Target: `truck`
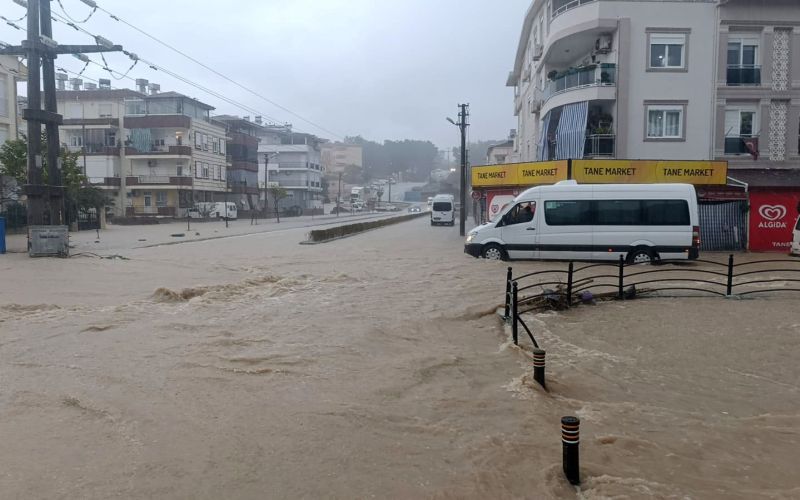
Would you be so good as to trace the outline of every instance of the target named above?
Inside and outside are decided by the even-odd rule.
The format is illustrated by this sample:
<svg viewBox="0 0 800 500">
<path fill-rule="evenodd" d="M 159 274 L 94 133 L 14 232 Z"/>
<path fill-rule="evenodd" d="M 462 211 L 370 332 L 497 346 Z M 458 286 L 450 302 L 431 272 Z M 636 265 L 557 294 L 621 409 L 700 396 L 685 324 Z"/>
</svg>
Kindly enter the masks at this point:
<svg viewBox="0 0 800 500">
<path fill-rule="evenodd" d="M 189 210 L 189 218 L 215 218 L 232 220 L 236 220 L 238 217 L 238 210 L 235 203 L 231 202 L 201 202 L 195 204 L 194 208 Z"/>
</svg>

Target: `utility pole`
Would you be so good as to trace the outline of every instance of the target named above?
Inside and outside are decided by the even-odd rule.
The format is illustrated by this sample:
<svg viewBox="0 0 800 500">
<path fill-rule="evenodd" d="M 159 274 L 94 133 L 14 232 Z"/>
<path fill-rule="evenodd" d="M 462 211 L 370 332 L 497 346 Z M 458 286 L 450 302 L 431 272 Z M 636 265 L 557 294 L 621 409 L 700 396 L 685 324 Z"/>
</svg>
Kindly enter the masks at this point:
<svg viewBox="0 0 800 500">
<path fill-rule="evenodd" d="M 25 187 L 28 203 L 28 225 L 66 225 L 63 182 L 61 177 L 59 127 L 64 118 L 57 113 L 57 106 L 54 62 L 58 55 L 102 52 L 121 51 L 122 47 L 99 37 L 96 45 L 59 45 L 53 40 L 50 0 L 29 0 L 27 7 L 27 39 L 19 46 L 10 46 L 0 49 L 0 55 L 14 55 L 27 57 L 28 73 L 27 83 L 28 107 L 23 110 L 23 117 L 27 122 L 27 140 L 28 183 Z M 43 184 L 41 145 L 42 124 L 47 132 L 48 185 Z M 42 109 L 42 83 L 44 88 L 44 109 Z"/>
<path fill-rule="evenodd" d="M 338 179 L 338 186 L 337 207 L 336 214 L 338 218 L 341 207 L 341 199 L 342 177 L 342 172 L 339 172 Z"/>
<path fill-rule="evenodd" d="M 460 187 L 460 203 L 461 207 L 460 212 L 460 235 L 465 236 L 466 212 L 466 186 L 467 164 L 466 137 L 466 130 L 469 125 L 468 121 L 469 111 L 468 112 L 469 104 L 459 104 L 459 119 L 457 123 L 450 118 L 446 120 L 460 129 L 461 149 L 461 164 Z"/>
</svg>

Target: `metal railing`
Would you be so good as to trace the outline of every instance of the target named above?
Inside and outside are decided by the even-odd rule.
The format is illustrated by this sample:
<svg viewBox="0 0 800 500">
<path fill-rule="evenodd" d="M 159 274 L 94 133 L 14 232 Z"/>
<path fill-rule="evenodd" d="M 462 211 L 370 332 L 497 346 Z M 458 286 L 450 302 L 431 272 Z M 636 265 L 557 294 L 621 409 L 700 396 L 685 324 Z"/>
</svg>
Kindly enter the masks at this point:
<svg viewBox="0 0 800 500">
<path fill-rule="evenodd" d="M 728 65 L 726 82 L 728 86 L 753 85 L 761 85 L 761 67 L 757 65 Z"/>
<path fill-rule="evenodd" d="M 800 259 L 765 259 L 736 264 L 732 253 L 725 262 L 698 259 L 693 261 L 681 260 L 657 261 L 657 265 L 627 263 L 622 256 L 615 262 L 584 263 L 571 261 L 563 268 L 548 269 L 514 276 L 512 267 L 507 267 L 504 318 L 511 323 L 513 342 L 518 345 L 519 325 L 523 327 L 535 347 L 540 346 L 521 315 L 545 308 L 569 308 L 578 302 L 600 298 L 623 300 L 644 296 L 671 297 L 704 294 L 723 297 L 744 297 L 750 295 L 789 292 L 800 293 Z"/>
<path fill-rule="evenodd" d="M 572 69 L 561 75 L 547 82 L 543 94 L 543 99 L 547 100 L 553 96 L 570 90 L 596 86 L 612 86 L 616 85 L 616 65 L 612 63 L 603 63 L 592 66 Z"/>
<path fill-rule="evenodd" d="M 557 7 L 558 2 L 553 3 L 552 19 L 570 10 L 585 4 L 592 3 L 598 0 L 572 0 Z"/>
<path fill-rule="evenodd" d="M 615 134 L 588 134 L 585 141 L 584 158 L 603 157 L 615 157 Z"/>
</svg>

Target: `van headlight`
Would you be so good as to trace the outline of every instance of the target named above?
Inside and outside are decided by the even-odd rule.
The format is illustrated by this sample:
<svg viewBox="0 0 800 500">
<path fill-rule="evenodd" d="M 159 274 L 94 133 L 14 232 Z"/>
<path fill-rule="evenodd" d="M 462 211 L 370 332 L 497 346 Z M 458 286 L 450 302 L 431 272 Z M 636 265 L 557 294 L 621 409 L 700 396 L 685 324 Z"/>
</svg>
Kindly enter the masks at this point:
<svg viewBox="0 0 800 500">
<path fill-rule="evenodd" d="M 474 233 L 469 233 L 466 239 L 466 243 L 471 243 L 473 240 L 476 234 Z"/>
</svg>

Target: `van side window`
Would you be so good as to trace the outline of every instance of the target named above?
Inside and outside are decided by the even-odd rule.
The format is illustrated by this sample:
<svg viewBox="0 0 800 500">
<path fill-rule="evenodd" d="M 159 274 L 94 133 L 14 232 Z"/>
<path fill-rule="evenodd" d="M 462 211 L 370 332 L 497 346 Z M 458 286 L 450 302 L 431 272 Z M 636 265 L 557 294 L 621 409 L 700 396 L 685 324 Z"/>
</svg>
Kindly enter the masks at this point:
<svg viewBox="0 0 800 500">
<path fill-rule="evenodd" d="M 535 213 L 535 202 L 522 202 L 513 207 L 506 215 L 503 220 L 505 226 L 530 222 L 532 221 Z"/>
<path fill-rule="evenodd" d="M 560 200 L 556 201 L 545 201 L 545 221 L 547 225 L 552 226 L 589 225 L 593 224 L 592 209 L 592 202 L 589 200 Z"/>
<path fill-rule="evenodd" d="M 690 217 L 688 203 L 686 200 L 642 200 L 642 216 L 644 225 L 677 226 L 690 226 Z"/>
</svg>

